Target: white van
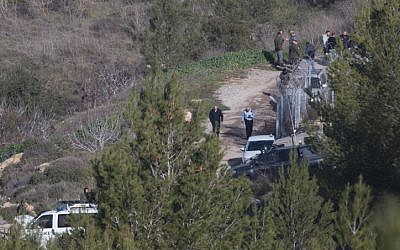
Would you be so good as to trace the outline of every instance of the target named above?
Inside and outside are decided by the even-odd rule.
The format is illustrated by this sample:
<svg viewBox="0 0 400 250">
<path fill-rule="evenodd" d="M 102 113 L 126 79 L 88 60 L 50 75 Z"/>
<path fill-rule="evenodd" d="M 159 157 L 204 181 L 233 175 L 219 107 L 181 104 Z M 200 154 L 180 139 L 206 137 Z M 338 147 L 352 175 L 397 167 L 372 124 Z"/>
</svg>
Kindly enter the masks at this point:
<svg viewBox="0 0 400 250">
<path fill-rule="evenodd" d="M 68 224 L 70 218 L 72 214 L 92 214 L 94 215 L 98 213 L 97 205 L 88 203 L 62 203 L 56 210 L 46 211 L 33 218 L 26 229 L 25 228 L 27 234 L 32 234 L 39 237 L 42 245 L 46 245 L 47 242 L 56 235 L 66 233 L 70 233 L 72 229 L 71 225 Z"/>
</svg>

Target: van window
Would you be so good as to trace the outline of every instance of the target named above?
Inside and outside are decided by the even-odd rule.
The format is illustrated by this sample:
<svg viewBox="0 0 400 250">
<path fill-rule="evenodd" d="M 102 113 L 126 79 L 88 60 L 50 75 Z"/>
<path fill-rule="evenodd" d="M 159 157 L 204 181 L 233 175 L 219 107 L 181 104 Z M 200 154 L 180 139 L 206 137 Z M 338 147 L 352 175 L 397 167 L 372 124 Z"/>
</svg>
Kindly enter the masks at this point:
<svg viewBox="0 0 400 250">
<path fill-rule="evenodd" d="M 69 214 L 62 214 L 58 215 L 58 226 L 59 228 L 66 227 L 71 227 L 71 225 L 69 223 L 70 218 Z"/>
<path fill-rule="evenodd" d="M 44 215 L 37 219 L 36 223 L 38 227 L 43 228 L 52 228 L 52 225 L 53 215 Z"/>
</svg>

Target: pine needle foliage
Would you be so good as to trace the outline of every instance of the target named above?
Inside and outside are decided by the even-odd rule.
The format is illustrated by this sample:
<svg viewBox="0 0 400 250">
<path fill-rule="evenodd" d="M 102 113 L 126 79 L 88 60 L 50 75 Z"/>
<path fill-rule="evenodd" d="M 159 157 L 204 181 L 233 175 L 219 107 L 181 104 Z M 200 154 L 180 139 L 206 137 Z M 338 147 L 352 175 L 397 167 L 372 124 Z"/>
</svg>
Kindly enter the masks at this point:
<svg viewBox="0 0 400 250">
<path fill-rule="evenodd" d="M 330 81 L 335 93 L 336 99 L 334 107 L 325 107 L 322 114 L 326 125 L 325 134 L 336 142 L 343 158 L 338 160 L 336 164 L 343 177 L 344 183 L 348 182 L 352 183 L 356 182 L 359 175 L 363 175 L 367 184 L 376 188 L 383 189 L 400 190 L 399 160 L 400 150 L 399 139 L 400 133 L 398 126 L 400 119 L 400 94 L 395 90 L 399 88 L 400 70 L 400 63 L 399 59 L 400 47 L 397 42 L 400 38 L 400 22 L 399 1 L 393 0 L 377 0 L 368 2 L 356 18 L 354 32 L 352 36 L 355 46 L 351 51 L 345 54 L 344 58 L 330 67 Z"/>
<path fill-rule="evenodd" d="M 342 249 L 376 249 L 375 242 L 376 237 L 370 222 L 371 216 L 371 207 L 372 199 L 371 190 L 363 181 L 361 175 L 358 182 L 352 186 L 348 184 L 342 194 L 339 204 L 339 208 L 336 221 L 336 237 L 341 248 Z"/>
<path fill-rule="evenodd" d="M 279 181 L 273 184 L 273 192 L 269 206 L 272 214 L 272 218 L 275 228 L 277 244 L 277 249 L 332 249 L 333 219 L 334 214 L 331 203 L 318 195 L 318 187 L 316 179 L 309 175 L 308 167 L 306 163 L 296 163 L 294 160 L 289 169 L 280 168 Z"/>
<path fill-rule="evenodd" d="M 184 121 L 184 108 L 179 81 L 173 76 L 166 80 L 164 74 L 148 76 L 141 90 L 133 93 L 126 107 L 125 116 L 131 131 L 122 142 L 109 149 L 93 166 L 97 184 L 101 223 L 103 227 L 116 235 L 120 232 L 128 232 L 136 247 L 143 249 L 161 248 L 166 249 L 209 249 L 234 248 L 242 245 L 250 220 L 246 213 L 251 203 L 251 192 L 248 181 L 241 179 L 232 179 L 220 165 L 222 153 L 218 140 L 212 137 L 204 136 L 201 127 L 201 118 L 204 111 L 201 105 L 193 109 L 192 121 Z M 116 245 L 121 239 L 115 238 Z"/>
</svg>

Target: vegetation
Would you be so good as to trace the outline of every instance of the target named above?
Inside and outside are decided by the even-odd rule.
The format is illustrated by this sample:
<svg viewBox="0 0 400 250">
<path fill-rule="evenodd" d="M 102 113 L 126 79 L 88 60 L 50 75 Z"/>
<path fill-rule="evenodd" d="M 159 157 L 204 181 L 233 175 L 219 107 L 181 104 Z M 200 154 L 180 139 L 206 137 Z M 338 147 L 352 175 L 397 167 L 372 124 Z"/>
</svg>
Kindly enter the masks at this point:
<svg viewBox="0 0 400 250">
<path fill-rule="evenodd" d="M 372 228 L 370 220 L 371 214 L 371 201 L 372 203 L 371 189 L 362 182 L 362 178 L 360 176 L 359 182 L 353 186 L 347 185 L 342 195 L 339 205 L 339 210 L 336 222 L 337 228 L 337 239 L 341 249 L 345 249 L 349 248 L 354 249 L 372 249 L 376 248 L 375 241 L 375 234 Z"/>
<path fill-rule="evenodd" d="M 399 79 L 396 72 L 400 72 L 400 65 L 396 56 L 399 52 L 399 47 L 390 41 L 398 36 L 396 32 L 400 17 L 395 9 L 399 7 L 399 2 L 389 0 L 387 1 L 375 1 L 369 5 L 365 6 L 356 19 L 354 37 L 357 48 L 330 67 L 330 81 L 336 93 L 337 98 L 334 107 L 325 107 L 322 115 L 326 124 L 330 124 L 325 131 L 326 136 L 337 145 L 337 155 L 342 155 L 336 161 L 342 180 L 346 181 L 355 182 L 359 175 L 363 175 L 367 183 L 379 189 L 399 191 L 399 170 L 398 166 L 400 149 L 397 139 L 399 135 L 397 128 L 400 106 L 400 96 L 394 90 Z"/>
<path fill-rule="evenodd" d="M 258 49 L 250 49 L 248 50 L 241 50 L 237 52 L 229 52 L 219 56 L 211 58 L 200 60 L 194 63 L 182 65 L 177 67 L 176 72 L 183 75 L 189 75 L 209 70 L 236 70 L 248 68 L 255 65 L 266 64 L 268 61 L 266 55 L 269 55 L 269 52 Z"/>
<path fill-rule="evenodd" d="M 133 232 L 132 236 L 139 248 L 229 248 L 240 245 L 249 218 L 243 215 L 250 203 L 251 197 L 248 184 L 243 180 L 235 180 L 224 174 L 217 175 L 221 155 L 216 138 L 207 137 L 202 143 L 201 114 L 201 107 L 197 107 L 190 122 L 185 121 L 179 86 L 175 78 L 164 79 L 157 75 L 147 78 L 140 93 L 134 93 L 129 101 L 125 115 L 136 138 L 129 137 L 106 152 L 100 160 L 95 162 L 94 167 L 97 186 L 98 200 L 101 209 L 100 217 L 103 227 L 109 229 L 114 235 L 125 229 Z"/>
<path fill-rule="evenodd" d="M 310 178 L 306 162 L 299 164 L 293 163 L 286 173 L 282 167 L 280 171 L 278 183 L 273 184 L 273 193 L 271 198 L 269 207 L 276 230 L 278 248 L 283 249 L 332 249 L 334 245 L 332 240 L 334 211 L 330 202 L 325 200 L 318 195 L 318 186 L 315 178 Z"/>
<path fill-rule="evenodd" d="M 22 148 L 21 145 L 17 144 L 13 144 L 1 149 L 0 152 L 0 162 L 2 162 L 10 157 L 15 154 L 20 153 L 22 152 Z"/>
<path fill-rule="evenodd" d="M 400 24 L 399 3 L 395 0 L 368 1 L 352 23 L 352 11 L 359 1 L 297 0 L 269 1 L 265 0 L 181 1 L 152 0 L 82 1 L 0 1 L 0 28 L 4 34 L 1 38 L 0 112 L 0 163 L 17 153 L 25 153 L 21 161 L 2 169 L 0 177 L 0 201 L 18 202 L 23 200 L 36 204 L 38 210 L 51 208 L 58 199 L 81 199 L 83 187 L 92 187 L 100 210 L 98 218 L 81 220 L 70 235 L 59 236 L 48 244 L 48 249 L 236 249 L 398 249 L 399 211 L 398 192 L 400 188 L 398 130 L 400 97 L 397 92 L 399 64 L 398 28 Z M 340 31 L 354 27 L 351 37 L 356 46 L 351 51 L 341 51 L 341 57 L 329 66 L 330 83 L 335 91 L 335 104 L 318 106 L 324 125 L 324 133 L 318 146 L 326 159 L 322 168 L 309 170 L 305 163 L 297 162 L 280 171 L 280 176 L 272 186 L 252 185 L 247 178 L 231 178 L 226 166 L 220 165 L 222 152 L 218 139 L 204 134 L 202 126 L 206 103 L 221 74 L 271 62 L 271 39 L 277 30 L 297 30 L 302 39 L 314 41 L 326 27 Z M 40 249 L 38 242 L 22 235 L 21 230 L 15 226 L 8 238 L 0 238 L 0 249 Z M 13 209 L 1 208 L 0 213 L 8 218 L 14 217 Z M 184 121 L 185 111 L 192 111 L 192 121 Z M 92 113 L 102 113 L 101 117 L 91 118 Z M 122 116 L 118 110 L 122 103 L 124 107 Z M 256 193 L 266 194 L 259 201 Z M 190 102 L 199 97 L 204 101 Z"/>
</svg>

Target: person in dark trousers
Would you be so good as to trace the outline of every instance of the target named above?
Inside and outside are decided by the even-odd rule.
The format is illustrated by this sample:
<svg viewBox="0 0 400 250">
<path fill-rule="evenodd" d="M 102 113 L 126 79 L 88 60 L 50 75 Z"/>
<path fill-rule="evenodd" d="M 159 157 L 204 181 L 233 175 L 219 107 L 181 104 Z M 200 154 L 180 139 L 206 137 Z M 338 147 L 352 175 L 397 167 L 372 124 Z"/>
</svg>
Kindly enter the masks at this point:
<svg viewBox="0 0 400 250">
<path fill-rule="evenodd" d="M 346 49 L 350 49 L 351 47 L 351 43 L 350 38 L 347 32 L 345 30 L 342 35 L 340 37 L 344 48 Z"/>
<path fill-rule="evenodd" d="M 315 48 L 314 45 L 307 41 L 306 44 L 305 50 L 307 57 L 309 61 L 308 61 L 311 66 L 312 70 L 313 69 L 315 68 L 314 63 L 315 52 Z"/>
<path fill-rule="evenodd" d="M 91 203 L 95 203 L 95 193 L 91 191 L 90 191 L 88 187 L 85 187 L 84 189 L 84 193 L 86 201 L 86 202 Z"/>
<path fill-rule="evenodd" d="M 306 46 L 305 50 L 306 54 L 309 59 L 314 60 L 315 54 L 315 49 L 314 45 L 313 45 L 309 42 L 307 40 L 306 45 Z"/>
<path fill-rule="evenodd" d="M 326 30 L 324 34 L 322 36 L 323 50 L 324 54 L 328 53 L 327 48 L 327 42 L 330 36 L 330 31 L 328 30 Z"/>
<path fill-rule="evenodd" d="M 20 215 L 24 213 L 25 211 L 25 206 L 23 201 L 21 200 L 17 207 L 17 214 Z"/>
<path fill-rule="evenodd" d="M 253 127 L 253 121 L 255 117 L 255 115 L 253 111 L 248 106 L 243 112 L 241 119 L 245 124 L 246 130 L 246 139 L 247 139 L 252 135 Z"/>
<path fill-rule="evenodd" d="M 289 46 L 289 59 L 291 64 L 296 64 L 299 60 L 300 56 L 299 49 L 299 45 L 297 36 L 294 31 L 290 31 Z"/>
<path fill-rule="evenodd" d="M 217 107 L 219 106 L 216 106 L 210 110 L 209 115 L 209 119 L 212 126 L 213 132 L 214 133 L 219 137 L 220 129 L 220 125 L 222 121 L 223 123 L 223 115 L 222 111 Z"/>
<path fill-rule="evenodd" d="M 335 34 L 336 33 L 332 32 L 330 37 L 328 38 L 327 43 L 327 53 L 330 53 L 334 51 L 337 45 Z"/>
<path fill-rule="evenodd" d="M 283 66 L 283 44 L 285 40 L 282 36 L 282 31 L 278 31 L 276 36 L 274 40 L 275 52 L 276 56 L 275 61 L 275 65 L 278 66 Z"/>
</svg>

